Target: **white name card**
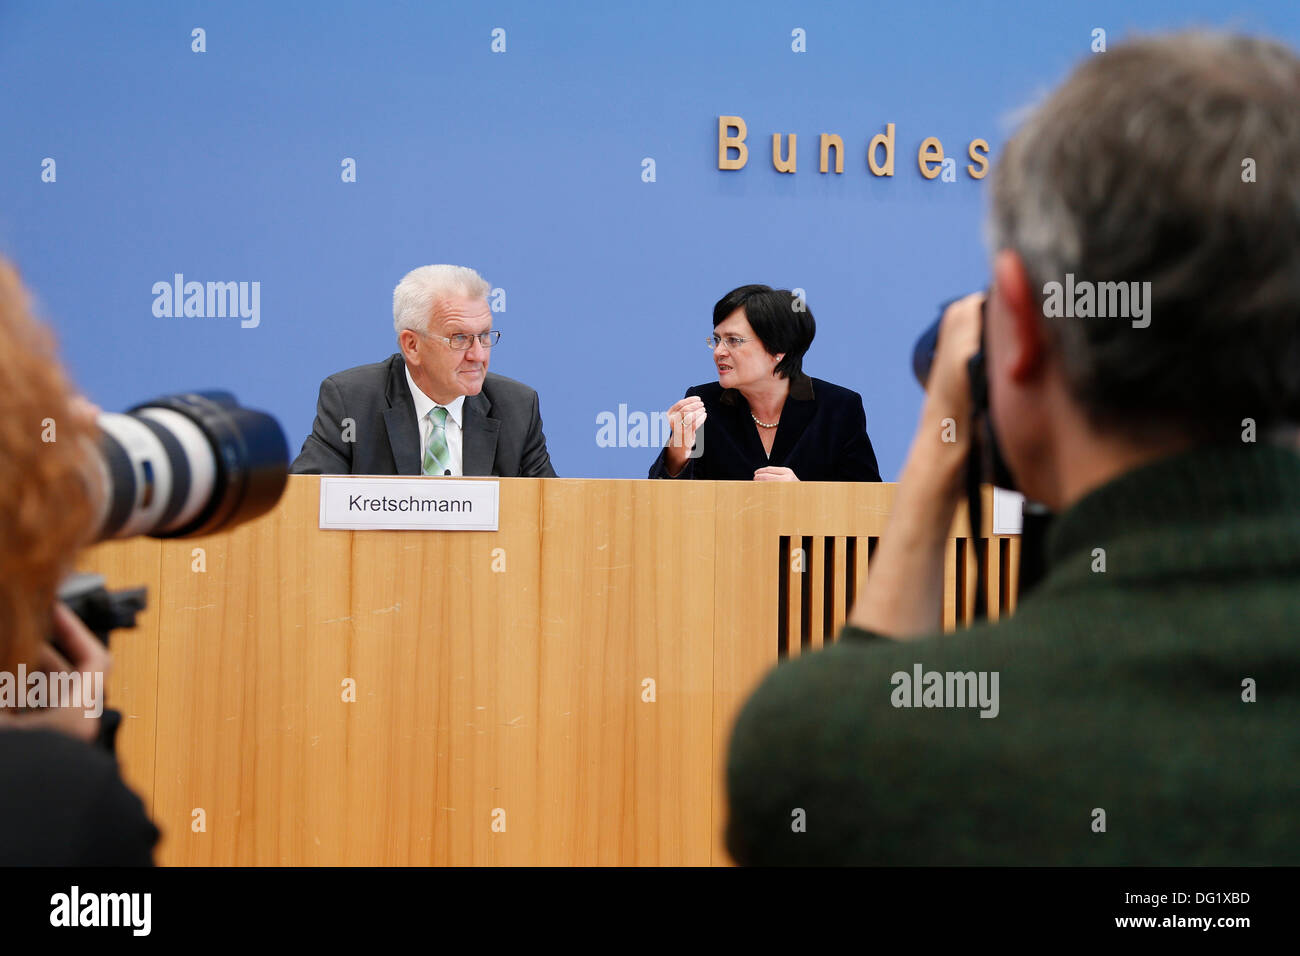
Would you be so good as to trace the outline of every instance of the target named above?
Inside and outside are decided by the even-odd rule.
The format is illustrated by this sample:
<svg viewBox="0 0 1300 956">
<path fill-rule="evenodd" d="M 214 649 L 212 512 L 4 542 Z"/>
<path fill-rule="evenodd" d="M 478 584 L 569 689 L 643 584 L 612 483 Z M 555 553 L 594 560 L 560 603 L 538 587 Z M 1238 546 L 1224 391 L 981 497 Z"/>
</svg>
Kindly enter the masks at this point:
<svg viewBox="0 0 1300 956">
<path fill-rule="evenodd" d="M 1022 507 L 1025 499 L 1022 494 L 994 487 L 993 504 L 992 534 L 997 535 L 1009 535 L 1022 533 Z"/>
<path fill-rule="evenodd" d="M 464 481 L 444 478 L 326 477 L 320 479 L 320 528 L 343 530 L 449 530 L 497 531 L 498 525 L 499 483 L 495 481 Z"/>
</svg>

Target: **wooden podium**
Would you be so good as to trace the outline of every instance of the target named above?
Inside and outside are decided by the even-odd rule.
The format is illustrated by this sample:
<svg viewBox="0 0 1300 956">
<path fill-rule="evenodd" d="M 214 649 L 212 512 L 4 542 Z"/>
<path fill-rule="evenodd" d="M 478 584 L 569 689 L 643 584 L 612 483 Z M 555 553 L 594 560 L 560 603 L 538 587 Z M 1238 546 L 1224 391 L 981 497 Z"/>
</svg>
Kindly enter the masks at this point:
<svg viewBox="0 0 1300 956">
<path fill-rule="evenodd" d="M 870 570 L 872 550 L 888 519 L 894 485 L 501 479 L 499 532 L 323 531 L 318 528 L 318 477 L 293 476 L 276 510 L 227 534 L 165 542 L 140 537 L 87 550 L 80 566 L 105 574 L 111 588 L 148 585 L 150 605 L 136 630 L 117 632 L 107 702 L 125 715 L 118 748 L 125 774 L 164 833 L 157 860 L 170 865 L 705 865 L 730 863 L 723 845 L 725 752 L 733 715 L 762 675 L 782 657 L 808 653 L 831 641 Z M 959 513 L 949 545 L 944 621 L 949 629 L 968 621 L 974 604 L 974 547 L 964 515 Z M 988 537 L 988 517 L 979 546 L 990 548 L 989 616 L 1010 611 L 1018 540 Z"/>
</svg>

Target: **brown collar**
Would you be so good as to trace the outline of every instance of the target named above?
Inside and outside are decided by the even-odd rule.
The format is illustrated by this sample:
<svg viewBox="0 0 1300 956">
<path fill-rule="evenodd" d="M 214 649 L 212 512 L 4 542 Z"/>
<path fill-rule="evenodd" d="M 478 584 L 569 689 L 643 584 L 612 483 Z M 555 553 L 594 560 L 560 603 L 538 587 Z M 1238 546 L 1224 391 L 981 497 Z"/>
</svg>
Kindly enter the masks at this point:
<svg viewBox="0 0 1300 956">
<path fill-rule="evenodd" d="M 812 401 L 815 397 L 811 377 L 801 371 L 796 377 L 790 380 L 789 398 L 800 401 Z M 744 400 L 739 390 L 732 388 L 723 389 L 720 401 L 729 405 L 740 405 Z"/>
</svg>

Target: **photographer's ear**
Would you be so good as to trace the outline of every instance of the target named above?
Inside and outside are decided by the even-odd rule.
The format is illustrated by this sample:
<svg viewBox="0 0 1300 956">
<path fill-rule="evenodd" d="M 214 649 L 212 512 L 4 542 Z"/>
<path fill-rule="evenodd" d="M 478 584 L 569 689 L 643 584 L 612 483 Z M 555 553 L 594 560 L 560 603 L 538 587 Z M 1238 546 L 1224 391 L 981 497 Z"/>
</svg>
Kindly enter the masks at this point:
<svg viewBox="0 0 1300 956">
<path fill-rule="evenodd" d="M 987 311 L 989 326 L 985 333 L 990 344 L 990 357 L 1014 382 L 1021 383 L 1036 377 L 1043 368 L 1047 353 L 1047 338 L 1042 316 L 1040 298 L 1030 281 L 1021 257 L 1014 251 L 1002 250 L 994 257 L 992 303 Z"/>
</svg>

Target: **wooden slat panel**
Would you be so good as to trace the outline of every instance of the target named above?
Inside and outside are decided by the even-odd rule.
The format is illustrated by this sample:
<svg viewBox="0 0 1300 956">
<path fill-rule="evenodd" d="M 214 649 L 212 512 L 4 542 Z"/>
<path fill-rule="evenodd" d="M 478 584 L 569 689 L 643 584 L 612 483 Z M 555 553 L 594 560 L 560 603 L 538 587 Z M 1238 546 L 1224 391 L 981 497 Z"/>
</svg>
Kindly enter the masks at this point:
<svg viewBox="0 0 1300 956">
<path fill-rule="evenodd" d="M 956 628 L 957 619 L 956 556 L 956 538 L 949 538 L 945 549 L 944 572 L 944 589 L 942 619 L 942 627 L 945 632 L 953 632 Z"/>
<path fill-rule="evenodd" d="M 870 536 L 863 535 L 856 538 L 856 561 L 857 567 L 855 585 L 855 594 L 859 600 L 865 592 L 868 577 L 870 573 Z"/>
<path fill-rule="evenodd" d="M 837 637 L 845 622 L 848 608 L 847 603 L 847 537 L 841 535 L 834 538 L 835 545 L 834 566 L 829 570 L 833 577 L 834 597 L 833 620 L 833 631 L 828 637 L 828 643 Z"/>
<path fill-rule="evenodd" d="M 989 622 L 996 622 L 1001 617 L 1001 576 L 1000 543 L 1003 539 L 991 537 L 985 541 L 986 570 L 987 569 L 985 596 Z"/>
<path fill-rule="evenodd" d="M 1010 551 L 1008 581 L 1009 603 L 1008 613 L 1013 613 L 1018 603 L 1019 583 L 1019 574 L 1021 547 L 1022 539 L 1017 535 L 1010 538 Z"/>
<path fill-rule="evenodd" d="M 807 619 L 809 624 L 809 649 L 813 651 L 820 650 L 823 646 L 825 578 L 829 572 L 826 566 L 824 551 L 824 536 L 813 536 L 809 550 L 809 564 L 807 570 L 807 585 L 804 592 L 808 595 Z"/>
<path fill-rule="evenodd" d="M 974 620 L 978 587 L 979 553 L 983 545 L 979 538 L 966 538 L 965 545 L 965 620 L 966 626 L 970 626 Z"/>
<path fill-rule="evenodd" d="M 799 657 L 802 652 L 803 619 L 805 600 L 805 583 L 809 573 L 809 557 L 801 536 L 793 536 L 791 540 L 791 563 L 788 571 L 790 579 L 786 626 L 788 635 L 787 656 L 791 659 Z"/>
</svg>

